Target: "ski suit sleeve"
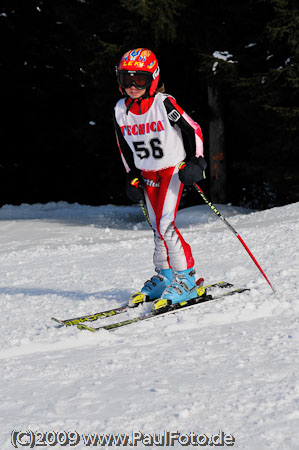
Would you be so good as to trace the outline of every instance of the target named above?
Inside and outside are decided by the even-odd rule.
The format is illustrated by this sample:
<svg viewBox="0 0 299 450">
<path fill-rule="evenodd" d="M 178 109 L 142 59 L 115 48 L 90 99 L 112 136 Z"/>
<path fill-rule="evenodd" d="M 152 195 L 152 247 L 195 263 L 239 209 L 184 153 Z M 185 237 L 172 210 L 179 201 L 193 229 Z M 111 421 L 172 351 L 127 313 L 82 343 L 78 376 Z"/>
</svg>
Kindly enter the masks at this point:
<svg viewBox="0 0 299 450">
<path fill-rule="evenodd" d="M 170 122 L 173 126 L 178 126 L 187 139 L 188 145 L 185 146 L 186 156 L 186 162 L 190 161 L 192 157 L 204 157 L 203 148 L 203 141 L 202 132 L 200 126 L 178 105 L 173 97 L 167 96 L 164 101 L 164 105 L 167 111 Z"/>
<path fill-rule="evenodd" d="M 139 177 L 141 173 L 140 170 L 135 167 L 133 154 L 128 144 L 124 138 L 121 131 L 120 127 L 117 122 L 114 113 L 113 115 L 113 119 L 116 136 L 116 139 L 117 143 L 121 156 L 124 165 L 127 173 L 131 172 L 130 175 Z"/>
</svg>

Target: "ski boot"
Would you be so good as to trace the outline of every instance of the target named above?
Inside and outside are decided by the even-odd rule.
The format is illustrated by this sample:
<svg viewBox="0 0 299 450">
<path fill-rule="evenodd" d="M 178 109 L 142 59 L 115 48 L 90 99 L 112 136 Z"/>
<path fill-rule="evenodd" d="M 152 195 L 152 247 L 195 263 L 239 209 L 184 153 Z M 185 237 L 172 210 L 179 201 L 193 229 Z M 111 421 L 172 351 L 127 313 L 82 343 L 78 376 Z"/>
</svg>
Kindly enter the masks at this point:
<svg viewBox="0 0 299 450">
<path fill-rule="evenodd" d="M 179 271 L 173 273 L 173 279 L 170 285 L 166 287 L 162 294 L 160 298 L 154 301 L 152 305 L 152 311 L 166 311 L 169 307 L 173 305 L 182 306 L 186 304 L 186 302 L 194 299 L 205 294 L 205 288 L 202 286 L 197 286 L 195 277 L 194 276 L 196 271 L 192 268 L 187 270 Z"/>
<path fill-rule="evenodd" d="M 157 273 L 149 280 L 145 282 L 143 287 L 140 292 L 138 292 L 130 296 L 128 304 L 129 307 L 133 307 L 137 306 L 141 303 L 154 300 L 160 297 L 163 292 L 167 286 L 171 284 L 172 278 L 172 269 L 155 269 Z"/>
</svg>

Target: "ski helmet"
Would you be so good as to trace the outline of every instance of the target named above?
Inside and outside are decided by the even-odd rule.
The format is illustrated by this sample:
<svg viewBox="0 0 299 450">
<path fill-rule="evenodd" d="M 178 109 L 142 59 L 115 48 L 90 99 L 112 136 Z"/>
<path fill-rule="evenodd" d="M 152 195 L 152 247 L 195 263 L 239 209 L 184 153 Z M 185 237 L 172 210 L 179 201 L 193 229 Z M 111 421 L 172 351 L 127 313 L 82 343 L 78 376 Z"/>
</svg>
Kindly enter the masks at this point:
<svg viewBox="0 0 299 450">
<path fill-rule="evenodd" d="M 123 93 L 123 90 L 133 85 L 139 89 L 148 89 L 150 96 L 153 96 L 157 88 L 159 79 L 159 72 L 160 72 L 156 56 L 152 51 L 144 48 L 137 48 L 126 52 L 122 57 L 116 69 L 120 92 Z"/>
</svg>

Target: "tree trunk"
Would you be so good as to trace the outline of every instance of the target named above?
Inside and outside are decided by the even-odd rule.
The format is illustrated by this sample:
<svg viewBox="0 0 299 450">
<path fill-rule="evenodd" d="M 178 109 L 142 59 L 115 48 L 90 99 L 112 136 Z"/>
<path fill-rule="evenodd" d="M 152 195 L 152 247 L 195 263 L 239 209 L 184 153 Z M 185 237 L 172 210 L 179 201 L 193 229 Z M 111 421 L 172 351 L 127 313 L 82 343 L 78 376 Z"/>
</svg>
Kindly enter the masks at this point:
<svg viewBox="0 0 299 450">
<path fill-rule="evenodd" d="M 210 168 L 210 196 L 212 202 L 225 203 L 227 202 L 227 176 L 226 169 L 225 146 L 224 126 L 222 116 L 222 111 L 221 104 L 219 100 L 219 93 L 218 88 L 209 84 L 208 87 L 208 99 L 210 115 L 209 122 L 209 154 Z"/>
</svg>

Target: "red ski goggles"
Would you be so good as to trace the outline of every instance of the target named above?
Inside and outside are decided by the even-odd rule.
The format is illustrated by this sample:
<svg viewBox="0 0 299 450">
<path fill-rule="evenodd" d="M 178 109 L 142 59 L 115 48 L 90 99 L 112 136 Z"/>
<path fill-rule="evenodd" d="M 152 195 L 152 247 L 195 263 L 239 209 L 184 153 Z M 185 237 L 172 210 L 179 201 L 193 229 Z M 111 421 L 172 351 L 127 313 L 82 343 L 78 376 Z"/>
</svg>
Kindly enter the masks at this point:
<svg viewBox="0 0 299 450">
<path fill-rule="evenodd" d="M 132 86 L 134 86 L 138 89 L 146 89 L 151 85 L 152 81 L 152 74 L 148 72 L 132 72 L 120 71 L 118 74 L 118 79 L 120 84 L 122 88 L 127 89 Z"/>
</svg>

